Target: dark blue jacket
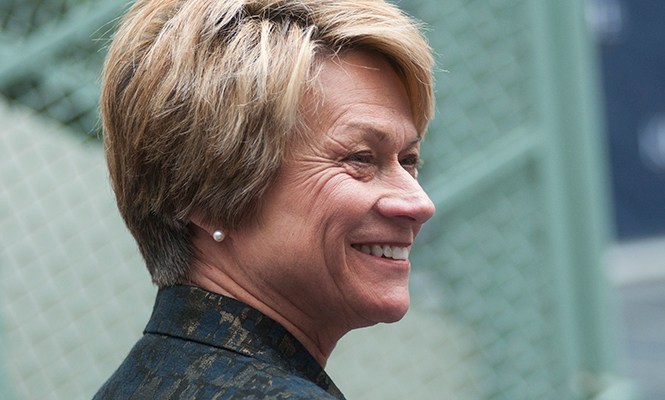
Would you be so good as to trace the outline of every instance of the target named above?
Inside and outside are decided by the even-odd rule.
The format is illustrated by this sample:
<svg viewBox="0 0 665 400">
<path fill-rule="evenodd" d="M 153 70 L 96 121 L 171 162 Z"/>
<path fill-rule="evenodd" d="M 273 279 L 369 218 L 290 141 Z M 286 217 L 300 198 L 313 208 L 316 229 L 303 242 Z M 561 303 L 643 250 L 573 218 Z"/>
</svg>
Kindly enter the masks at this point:
<svg viewBox="0 0 665 400">
<path fill-rule="evenodd" d="M 118 369 L 96 394 L 96 399 L 345 399 L 312 355 L 281 325 L 253 308 L 236 300 L 192 286 L 177 286 L 159 290 L 151 318 L 141 338 Z"/>
</svg>

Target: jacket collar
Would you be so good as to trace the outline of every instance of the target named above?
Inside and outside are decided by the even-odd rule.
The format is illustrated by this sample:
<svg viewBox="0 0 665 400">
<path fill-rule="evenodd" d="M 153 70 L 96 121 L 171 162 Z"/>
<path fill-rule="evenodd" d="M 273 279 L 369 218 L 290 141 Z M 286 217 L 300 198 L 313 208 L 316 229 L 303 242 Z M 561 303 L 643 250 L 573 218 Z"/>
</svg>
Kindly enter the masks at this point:
<svg viewBox="0 0 665 400">
<path fill-rule="evenodd" d="M 333 396 L 343 399 L 342 394 L 312 355 L 280 324 L 250 306 L 231 298 L 196 287 L 183 285 L 159 289 L 152 315 L 144 333 L 152 333 L 172 336 L 228 350 L 272 364 L 295 375 L 311 381 Z"/>
</svg>

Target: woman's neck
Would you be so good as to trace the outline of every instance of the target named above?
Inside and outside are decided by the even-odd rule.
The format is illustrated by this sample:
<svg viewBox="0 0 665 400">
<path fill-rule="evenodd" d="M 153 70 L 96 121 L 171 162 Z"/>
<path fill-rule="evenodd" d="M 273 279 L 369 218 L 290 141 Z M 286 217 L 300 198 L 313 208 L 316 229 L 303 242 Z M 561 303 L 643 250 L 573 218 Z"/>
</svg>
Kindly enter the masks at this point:
<svg viewBox="0 0 665 400">
<path fill-rule="evenodd" d="M 246 290 L 247 284 L 241 284 L 221 269 L 200 261 L 192 264 L 187 283 L 237 300 L 251 306 L 282 325 L 302 344 L 324 369 L 328 359 L 337 342 L 348 330 L 336 333 L 334 328 L 317 326 L 316 321 L 277 294 L 272 296 L 264 294 L 260 296 L 254 294 L 257 290 Z M 305 330 L 300 327 L 307 327 Z"/>
</svg>

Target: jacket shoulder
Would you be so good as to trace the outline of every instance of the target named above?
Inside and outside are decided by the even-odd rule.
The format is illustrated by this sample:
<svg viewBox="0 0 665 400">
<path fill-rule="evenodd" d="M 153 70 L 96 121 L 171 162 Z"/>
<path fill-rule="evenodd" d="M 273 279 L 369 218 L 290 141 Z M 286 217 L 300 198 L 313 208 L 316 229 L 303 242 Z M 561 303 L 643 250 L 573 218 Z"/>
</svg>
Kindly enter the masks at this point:
<svg viewBox="0 0 665 400">
<path fill-rule="evenodd" d="M 336 399 L 313 382 L 257 359 L 234 352 L 186 340 L 161 335 L 147 334 L 137 343 L 117 370 L 101 388 L 95 396 L 94 400 L 119 399 L 215 399 L 219 400 L 254 399 Z"/>
</svg>

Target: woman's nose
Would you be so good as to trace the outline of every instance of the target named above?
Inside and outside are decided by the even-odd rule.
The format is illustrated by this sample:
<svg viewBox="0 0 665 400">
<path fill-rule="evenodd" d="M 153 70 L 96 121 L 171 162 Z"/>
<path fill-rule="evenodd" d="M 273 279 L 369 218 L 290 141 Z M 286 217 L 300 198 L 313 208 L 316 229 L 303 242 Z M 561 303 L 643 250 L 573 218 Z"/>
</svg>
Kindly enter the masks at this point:
<svg viewBox="0 0 665 400">
<path fill-rule="evenodd" d="M 407 176 L 394 183 L 395 187 L 387 193 L 384 197 L 380 198 L 376 205 L 378 210 L 383 216 L 394 219 L 397 218 L 409 223 L 423 224 L 432 217 L 435 211 L 435 206 L 429 197 L 424 191 L 416 179 L 407 173 Z"/>
</svg>

